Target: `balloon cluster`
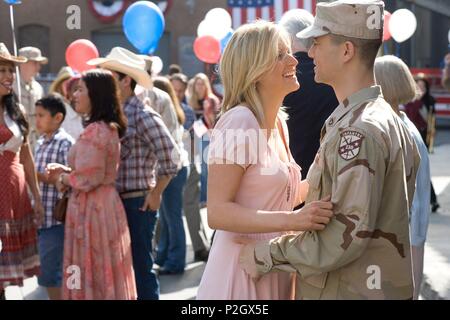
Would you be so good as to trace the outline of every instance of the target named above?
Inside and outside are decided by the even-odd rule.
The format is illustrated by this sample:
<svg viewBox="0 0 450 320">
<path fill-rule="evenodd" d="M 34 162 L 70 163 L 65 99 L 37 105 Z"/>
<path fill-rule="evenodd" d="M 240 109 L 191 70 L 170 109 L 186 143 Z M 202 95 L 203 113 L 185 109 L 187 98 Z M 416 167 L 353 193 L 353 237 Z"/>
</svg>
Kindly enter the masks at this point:
<svg viewBox="0 0 450 320">
<path fill-rule="evenodd" d="M 400 9 L 391 14 L 387 11 L 385 11 L 384 22 L 384 32 L 383 41 L 387 41 L 392 37 L 397 43 L 401 43 L 407 40 L 412 37 L 415 32 L 417 28 L 417 20 L 413 12 L 407 9 Z"/>
<path fill-rule="evenodd" d="M 193 44 L 195 56 L 202 62 L 213 64 L 219 61 L 222 53 L 233 33 L 231 16 L 225 9 L 219 8 L 214 8 L 209 11 L 202 22 L 198 25 L 197 32 L 197 37 Z"/>
<path fill-rule="evenodd" d="M 165 20 L 160 8 L 155 3 L 148 1 L 138 1 L 129 6 L 124 15 L 122 25 L 123 23 L 123 30 L 127 38 L 133 46 L 143 54 L 153 54 L 157 48 L 164 31 L 165 25 Z"/>
</svg>

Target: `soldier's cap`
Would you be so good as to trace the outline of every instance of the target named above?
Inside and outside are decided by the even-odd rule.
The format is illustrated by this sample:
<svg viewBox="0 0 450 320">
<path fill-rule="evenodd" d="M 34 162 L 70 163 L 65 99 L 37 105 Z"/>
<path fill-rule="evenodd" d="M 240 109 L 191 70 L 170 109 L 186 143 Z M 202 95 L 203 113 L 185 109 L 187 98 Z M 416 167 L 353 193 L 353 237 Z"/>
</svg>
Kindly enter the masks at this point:
<svg viewBox="0 0 450 320">
<path fill-rule="evenodd" d="M 382 39 L 383 33 L 384 11 L 384 2 L 377 0 L 340 0 L 329 3 L 322 2 L 317 4 L 316 11 L 316 16 L 313 25 L 303 30 L 297 34 L 297 37 L 302 39 L 315 38 L 329 34 L 337 35 L 354 38 L 371 40 Z"/>
<path fill-rule="evenodd" d="M 42 64 L 47 64 L 48 62 L 48 58 L 43 56 L 42 55 L 41 51 L 39 48 L 28 46 L 30 47 L 24 47 L 20 49 L 19 50 L 19 55 L 25 57 L 30 61 L 36 61 Z"/>
</svg>

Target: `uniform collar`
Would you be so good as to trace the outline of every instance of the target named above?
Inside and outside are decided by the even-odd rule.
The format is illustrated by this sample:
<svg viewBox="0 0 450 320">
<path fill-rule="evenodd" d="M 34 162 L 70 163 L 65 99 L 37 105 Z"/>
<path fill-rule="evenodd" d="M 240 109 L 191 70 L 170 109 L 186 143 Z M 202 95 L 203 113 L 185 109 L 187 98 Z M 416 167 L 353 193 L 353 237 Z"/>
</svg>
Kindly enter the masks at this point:
<svg viewBox="0 0 450 320">
<path fill-rule="evenodd" d="M 335 110 L 326 121 L 326 125 L 327 129 L 332 127 L 349 112 L 355 107 L 362 105 L 360 104 L 369 100 L 373 100 L 379 97 L 382 97 L 381 87 L 377 85 L 360 90 L 349 97 L 343 100 Z"/>
</svg>

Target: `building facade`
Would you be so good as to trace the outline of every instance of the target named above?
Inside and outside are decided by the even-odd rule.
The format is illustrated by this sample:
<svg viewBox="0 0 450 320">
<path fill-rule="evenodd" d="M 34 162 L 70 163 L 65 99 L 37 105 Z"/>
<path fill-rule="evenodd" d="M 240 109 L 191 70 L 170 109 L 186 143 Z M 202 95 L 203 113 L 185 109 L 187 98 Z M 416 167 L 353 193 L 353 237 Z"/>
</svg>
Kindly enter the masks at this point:
<svg viewBox="0 0 450 320">
<path fill-rule="evenodd" d="M 93 2 L 102 3 L 106 6 L 115 7 L 110 4 L 134 2 L 131 0 L 23 0 L 22 4 L 14 6 L 16 34 L 19 47 L 31 45 L 40 48 L 49 59 L 49 64 L 43 68 L 42 73 L 57 73 L 61 66 L 65 65 L 65 50 L 70 43 L 78 39 L 89 39 L 94 42 L 99 50 L 101 56 L 106 55 L 113 46 L 121 46 L 135 50 L 125 37 L 122 30 L 122 23 L 123 11 L 109 22 L 104 22 L 93 9 Z M 391 13 L 399 8 L 407 8 L 415 12 L 419 23 L 415 35 L 409 40 L 399 45 L 395 44 L 392 39 L 385 44 L 385 53 L 398 53 L 411 67 L 428 68 L 438 68 L 444 55 L 448 52 L 448 32 L 450 28 L 450 0 L 385 0 L 386 7 Z M 192 47 L 196 36 L 197 27 L 208 11 L 215 7 L 227 7 L 227 0 L 180 0 L 160 1 L 154 0 L 166 9 L 165 14 L 166 28 L 155 55 L 160 56 L 164 62 L 166 71 L 169 64 L 178 63 L 189 76 L 205 70 L 205 65 L 195 57 Z M 0 1 L 0 41 L 5 43 L 12 50 L 12 39 L 8 5 L 4 1 Z M 70 29 L 68 25 L 73 13 L 69 8 L 74 5 L 79 8 L 80 18 L 80 28 Z"/>
</svg>

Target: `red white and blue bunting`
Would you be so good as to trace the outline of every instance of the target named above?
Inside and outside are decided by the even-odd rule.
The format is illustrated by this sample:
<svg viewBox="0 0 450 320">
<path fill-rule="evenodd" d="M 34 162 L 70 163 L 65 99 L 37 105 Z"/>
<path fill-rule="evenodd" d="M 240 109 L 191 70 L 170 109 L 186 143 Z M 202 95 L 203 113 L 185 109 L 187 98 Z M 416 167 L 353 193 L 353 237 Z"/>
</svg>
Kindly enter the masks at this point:
<svg viewBox="0 0 450 320">
<path fill-rule="evenodd" d="M 93 13 L 101 22 L 106 23 L 110 23 L 117 19 L 134 1 L 130 0 L 88 0 L 89 7 Z M 153 2 L 159 6 L 164 15 L 166 15 L 172 5 L 173 0 L 160 1 L 154 0 Z"/>
</svg>

